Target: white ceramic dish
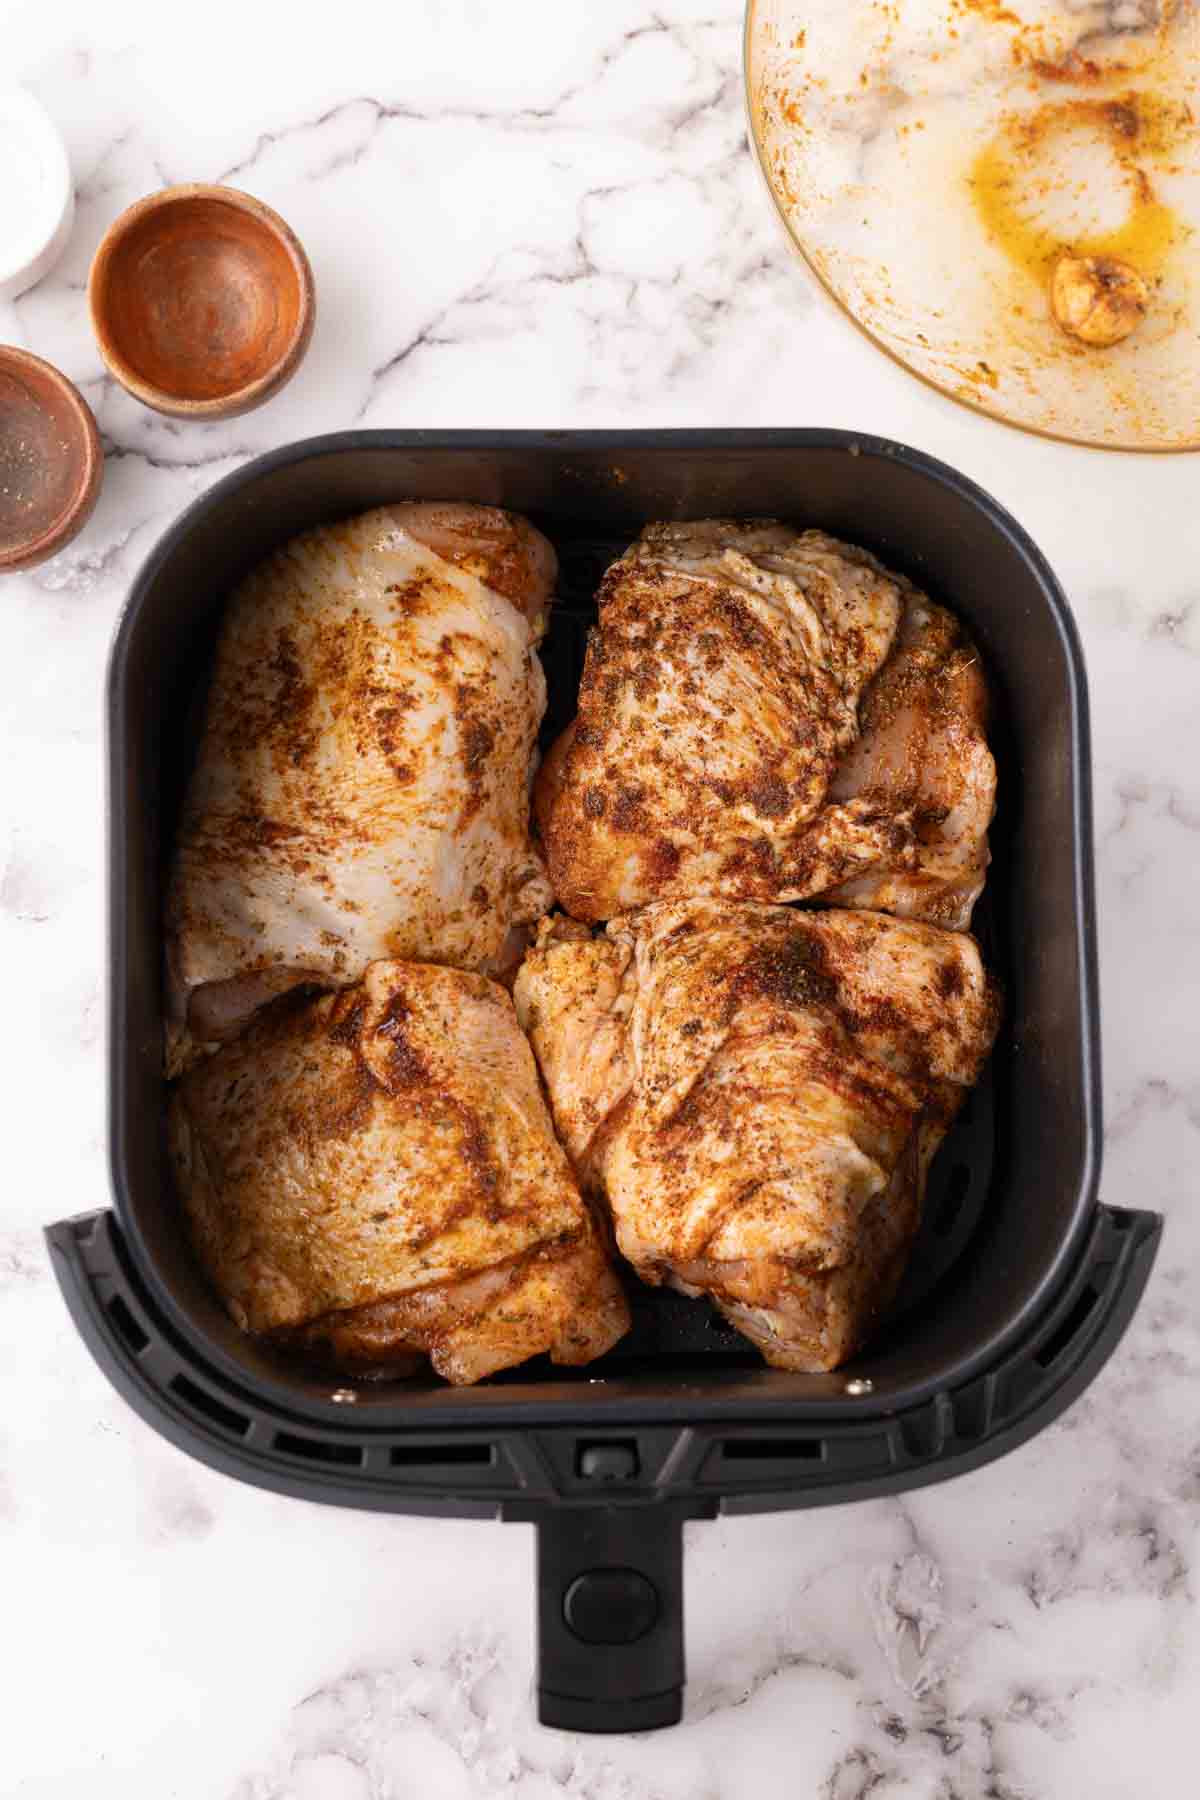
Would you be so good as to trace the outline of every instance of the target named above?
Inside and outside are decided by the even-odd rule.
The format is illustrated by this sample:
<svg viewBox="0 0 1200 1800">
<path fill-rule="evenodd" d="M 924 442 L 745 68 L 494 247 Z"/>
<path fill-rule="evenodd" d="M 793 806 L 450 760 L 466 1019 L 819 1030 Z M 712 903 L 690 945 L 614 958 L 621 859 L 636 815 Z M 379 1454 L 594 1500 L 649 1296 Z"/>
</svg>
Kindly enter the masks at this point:
<svg viewBox="0 0 1200 1800">
<path fill-rule="evenodd" d="M 64 251 L 74 219 L 74 194 L 67 152 L 57 129 L 40 104 L 23 89 L 0 89 L 0 300 L 16 298 L 49 272 Z"/>
</svg>

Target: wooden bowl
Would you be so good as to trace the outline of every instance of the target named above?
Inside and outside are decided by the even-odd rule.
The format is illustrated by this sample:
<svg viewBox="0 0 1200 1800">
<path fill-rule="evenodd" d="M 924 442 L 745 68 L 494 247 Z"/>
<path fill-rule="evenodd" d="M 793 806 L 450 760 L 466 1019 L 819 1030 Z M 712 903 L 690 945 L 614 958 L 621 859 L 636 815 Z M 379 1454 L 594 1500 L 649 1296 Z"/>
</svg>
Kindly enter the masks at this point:
<svg viewBox="0 0 1200 1800">
<path fill-rule="evenodd" d="M 0 573 L 30 568 L 51 557 L 80 532 L 95 507 L 102 479 L 103 456 L 94 417 L 78 389 L 53 366 L 27 351 L 0 345 Z"/>
<path fill-rule="evenodd" d="M 305 355 L 316 315 L 312 270 L 297 237 L 276 213 L 249 195 L 221 186 L 191 184 L 165 189 L 134 204 L 111 225 L 94 257 L 89 280 L 89 303 L 93 327 L 106 364 L 120 383 L 143 404 L 170 416 L 200 420 L 232 417 L 262 404 L 288 381 Z"/>
</svg>

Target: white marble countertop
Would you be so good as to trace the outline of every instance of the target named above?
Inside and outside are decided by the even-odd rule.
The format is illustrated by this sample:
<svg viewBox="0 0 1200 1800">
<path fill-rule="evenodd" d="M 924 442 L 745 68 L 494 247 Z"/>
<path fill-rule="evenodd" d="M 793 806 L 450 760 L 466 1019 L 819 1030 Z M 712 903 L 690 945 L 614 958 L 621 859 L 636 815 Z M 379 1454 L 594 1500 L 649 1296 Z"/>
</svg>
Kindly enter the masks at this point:
<svg viewBox="0 0 1200 1800">
<path fill-rule="evenodd" d="M 317 13 L 211 0 L 200 10 L 64 1 L 2 8 L 6 72 L 39 95 L 66 134 L 78 187 L 78 223 L 64 264 L 0 315 L 0 337 L 47 355 L 79 383 L 95 408 L 109 456 L 96 516 L 73 547 L 0 594 L 0 947 L 8 1025 L 0 1040 L 8 1168 L 0 1198 L 1 1793 L 48 1800 L 381 1800 L 394 1796 L 604 1800 L 863 1800 L 1119 1800 L 1192 1792 L 1200 1669 L 1200 1218 L 1193 1203 L 1200 1110 L 1195 1027 L 1200 876 L 1200 508 L 1196 459 L 1139 459 L 1056 447 L 984 422 L 927 391 L 867 347 L 815 290 L 787 248 L 746 149 L 740 82 L 740 18 L 731 0 L 504 0 L 348 0 Z M 108 1203 L 103 1137 L 101 680 L 107 641 L 130 577 L 161 531 L 197 493 L 248 455 L 297 437 L 359 423 L 374 426 L 833 425 L 897 436 L 951 461 L 1006 502 L 1042 546 L 1068 589 L 1084 637 L 1093 694 L 1108 1138 L 1103 1197 L 1168 1213 L 1166 1242 L 1144 1306 L 1117 1357 L 1064 1420 L 1000 1464 L 904 1499 L 688 1528 L 689 1698 L 683 1726 L 647 1739 L 573 1739 L 532 1723 L 532 1530 L 357 1515 L 266 1495 L 207 1472 L 141 1426 L 98 1373 L 69 1323 L 40 1247 L 44 1221 Z M 321 305 L 311 356 L 290 388 L 259 412 L 226 426 L 183 427 L 143 411 L 103 377 L 82 287 L 100 232 L 125 204 L 164 181 L 227 180 L 256 192 L 289 218 L 312 254 Z"/>
</svg>

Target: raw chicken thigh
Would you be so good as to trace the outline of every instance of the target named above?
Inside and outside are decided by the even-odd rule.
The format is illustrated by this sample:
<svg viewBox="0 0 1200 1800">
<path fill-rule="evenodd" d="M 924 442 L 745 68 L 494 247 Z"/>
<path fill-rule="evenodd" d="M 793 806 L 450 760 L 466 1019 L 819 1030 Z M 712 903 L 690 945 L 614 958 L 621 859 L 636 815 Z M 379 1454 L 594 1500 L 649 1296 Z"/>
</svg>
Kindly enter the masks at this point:
<svg viewBox="0 0 1200 1800">
<path fill-rule="evenodd" d="M 169 1067 L 187 1066 L 197 1047 L 232 1037 L 263 1002 L 303 982 L 328 987 L 354 983 L 375 958 L 406 957 L 470 968 L 495 968 L 512 952 L 515 930 L 545 912 L 551 889 L 529 836 L 529 789 L 546 688 L 535 648 L 545 629 L 557 563 L 549 542 L 520 518 L 481 505 L 393 505 L 305 533 L 276 551 L 247 577 L 231 600 L 220 639 L 197 766 L 187 793 L 168 900 Z"/>
<path fill-rule="evenodd" d="M 698 894 L 776 901 L 820 898 L 831 904 L 874 908 L 965 929 L 988 867 L 987 832 L 995 804 L 995 767 L 985 738 L 987 691 L 978 654 L 952 616 L 866 554 L 825 536 L 770 522 L 710 522 L 651 526 L 605 576 L 575 719 L 550 750 L 535 787 L 535 812 L 557 898 L 573 917 L 595 922 L 656 900 Z"/>
<path fill-rule="evenodd" d="M 547 920 L 517 979 L 516 1008 L 537 1054 L 559 1132 L 585 1187 L 608 1203 L 620 1249 L 644 1280 L 708 1295 L 774 1366 L 803 1371 L 832 1370 L 861 1346 L 897 1288 L 919 1220 L 927 1168 L 967 1088 L 976 1080 L 998 1027 L 998 1002 L 972 938 L 868 911 L 807 911 L 710 899 L 660 903 L 612 922 L 603 938 L 570 921 Z"/>
<path fill-rule="evenodd" d="M 860 708 L 861 734 L 841 762 L 828 792 L 832 811 L 863 798 L 912 822 L 914 843 L 895 863 L 887 860 L 821 895 L 826 904 L 877 909 L 965 931 L 983 886 L 990 858 L 987 837 L 995 806 L 996 768 L 986 737 L 988 695 L 978 652 L 952 614 L 910 589 L 897 640 L 888 661 L 867 690 Z"/>
<path fill-rule="evenodd" d="M 376 961 L 360 985 L 321 996 L 289 995 L 263 1010 L 243 1035 L 191 1069 L 172 1089 L 168 1141 L 199 1256 L 239 1325 L 285 1344 L 321 1350 L 345 1368 L 406 1374 L 421 1356 L 451 1382 L 468 1383 L 544 1351 L 565 1364 L 588 1362 L 608 1349 L 629 1327 L 624 1297 L 545 1108 L 532 1055 L 505 991 L 479 975 L 422 964 Z"/>
<path fill-rule="evenodd" d="M 538 817 L 556 897 L 573 917 L 596 922 L 663 897 L 702 892 L 757 899 L 801 899 L 871 866 L 906 837 L 890 810 L 881 815 L 869 799 L 852 798 L 811 830 L 840 758 L 857 737 L 859 697 L 888 654 L 902 613 L 901 587 L 868 556 L 815 531 L 801 533 L 771 520 L 651 525 L 604 576 L 573 727 L 546 760 L 537 795 Z"/>
</svg>

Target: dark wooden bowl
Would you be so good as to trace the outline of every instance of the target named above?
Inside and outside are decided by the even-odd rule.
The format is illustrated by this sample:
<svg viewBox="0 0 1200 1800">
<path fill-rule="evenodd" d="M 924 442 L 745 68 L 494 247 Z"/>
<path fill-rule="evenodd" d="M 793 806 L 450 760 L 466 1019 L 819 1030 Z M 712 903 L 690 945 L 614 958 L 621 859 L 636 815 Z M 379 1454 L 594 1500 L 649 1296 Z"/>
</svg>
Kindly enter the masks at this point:
<svg viewBox="0 0 1200 1800">
<path fill-rule="evenodd" d="M 89 303 L 94 331 L 106 364 L 120 383 L 146 406 L 175 417 L 209 419 L 232 417 L 256 407 L 277 392 L 296 370 L 309 344 L 315 317 L 315 293 L 311 266 L 297 238 L 277 213 L 249 195 L 225 187 L 191 184 L 165 189 L 134 204 L 111 225 L 94 257 L 89 280 Z"/>
<path fill-rule="evenodd" d="M 0 573 L 30 568 L 50 558 L 80 531 L 94 509 L 102 480 L 103 456 L 94 417 L 78 389 L 53 366 L 27 351 L 0 345 Z"/>
</svg>

